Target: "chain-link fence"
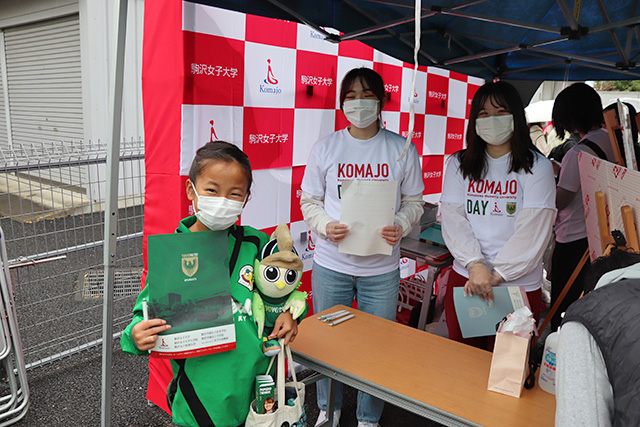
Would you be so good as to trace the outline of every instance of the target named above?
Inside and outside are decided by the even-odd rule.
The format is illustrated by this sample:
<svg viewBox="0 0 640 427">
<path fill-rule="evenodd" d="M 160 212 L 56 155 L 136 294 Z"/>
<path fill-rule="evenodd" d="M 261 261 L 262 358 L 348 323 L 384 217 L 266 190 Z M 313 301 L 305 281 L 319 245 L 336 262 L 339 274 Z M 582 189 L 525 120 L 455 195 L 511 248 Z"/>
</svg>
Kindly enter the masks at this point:
<svg viewBox="0 0 640 427">
<path fill-rule="evenodd" d="M 103 244 L 107 146 L 100 143 L 66 143 L 15 147 L 10 151 L 0 151 L 0 224 L 4 231 L 15 291 L 15 302 L 27 368 L 32 368 L 101 344 L 102 334 Z M 144 189 L 144 144 L 141 140 L 121 143 L 120 163 L 117 262 L 113 311 L 114 331 L 120 331 L 130 320 L 132 307 L 139 289 L 142 270 L 142 240 Z"/>
</svg>

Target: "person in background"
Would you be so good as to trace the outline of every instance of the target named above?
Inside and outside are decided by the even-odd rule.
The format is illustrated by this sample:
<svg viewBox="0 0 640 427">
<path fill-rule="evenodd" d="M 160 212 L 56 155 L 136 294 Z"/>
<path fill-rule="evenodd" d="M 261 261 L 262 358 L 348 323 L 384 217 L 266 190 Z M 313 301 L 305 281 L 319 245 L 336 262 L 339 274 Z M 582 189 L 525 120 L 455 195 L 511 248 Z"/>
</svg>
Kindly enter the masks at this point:
<svg viewBox="0 0 640 427">
<path fill-rule="evenodd" d="M 565 133 L 561 135 L 557 133 L 557 131 L 553 125 L 552 120 L 544 127 L 543 131 L 546 138 L 547 144 L 551 150 L 559 146 L 565 142 L 569 137 L 571 135 L 565 132 Z"/>
<path fill-rule="evenodd" d="M 573 133 L 559 145 L 558 145 L 551 149 L 550 153 L 547 157 L 554 162 L 554 171 L 556 176 L 559 176 L 560 167 L 565 154 L 575 145 L 582 139 L 578 133 Z M 557 168 L 555 167 L 557 164 Z"/>
<path fill-rule="evenodd" d="M 493 349 L 493 340 L 487 337 L 464 339 L 460 330 L 453 299 L 453 288 L 462 286 L 466 295 L 479 295 L 485 301 L 493 300 L 493 286 L 524 286 L 536 321 L 545 307 L 541 299 L 542 269 L 542 257 L 550 237 L 555 210 L 555 183 L 551 164 L 533 145 L 526 122 L 522 100 L 514 87 L 506 82 L 485 83 L 476 93 L 472 101 L 466 138 L 468 146 L 451 157 L 445 171 L 441 201 L 441 213 L 443 237 L 448 248 L 454 257 L 453 270 L 448 281 L 445 299 L 446 320 L 451 339 L 486 349 Z"/>
<path fill-rule="evenodd" d="M 547 143 L 546 136 L 543 130 L 544 123 L 530 123 L 529 128 L 530 136 L 533 143 L 544 156 L 547 157 L 550 151 L 550 147 Z"/>
<path fill-rule="evenodd" d="M 408 234 L 423 214 L 423 183 L 420 163 L 416 148 L 412 144 L 406 155 L 398 161 L 405 145 L 405 138 L 380 127 L 380 114 L 385 102 L 385 92 L 383 80 L 379 74 L 369 68 L 357 68 L 348 72 L 342 81 L 340 91 L 340 107 L 351 125 L 319 140 L 312 149 L 302 183 L 301 209 L 306 223 L 320 238 L 316 244 L 312 274 L 313 307 L 317 313 L 339 304 L 350 306 L 356 301 L 359 310 L 395 321 L 400 279 L 399 270 L 400 251 L 399 246 L 400 239 Z M 367 179 L 367 171 L 381 171 L 377 179 L 397 182 L 397 197 L 394 223 L 382 228 L 381 235 L 392 248 L 392 254 L 361 256 L 339 253 L 338 244 L 349 232 L 348 226 L 339 222 L 341 198 L 340 193 L 342 182 L 349 179 Z M 358 427 L 377 426 L 383 410 L 384 401 L 358 391 L 357 413 Z M 327 379 L 317 382 L 317 399 L 320 412 L 316 425 L 327 420 Z M 342 385 L 337 384 L 333 427 L 337 426 L 341 415 Z M 347 177 L 344 170 L 363 171 L 359 177 L 356 172 Z"/>
<path fill-rule="evenodd" d="M 554 126 L 561 135 L 566 131 L 579 134 L 581 140 L 563 156 L 557 185 L 556 204 L 558 211 L 555 226 L 555 243 L 551 257 L 551 304 L 555 303 L 583 255 L 588 248 L 587 234 L 578 163 L 578 152 L 585 152 L 605 160 L 614 161 L 613 149 L 607 131 L 602 129 L 603 115 L 600 97 L 594 89 L 583 83 L 575 83 L 562 91 L 556 98 L 552 114 Z M 590 265 L 587 261 L 551 321 L 551 331 L 556 330 L 561 323 L 561 315 L 572 302 L 578 299 L 583 291 L 583 284 Z"/>
<path fill-rule="evenodd" d="M 606 427 L 615 426 L 640 426 L 640 405 L 638 357 L 640 350 L 640 255 L 622 250 L 613 250 L 609 256 L 599 258 L 592 266 L 593 273 L 584 288 L 590 289 L 597 282 L 595 290 L 572 304 L 567 311 L 560 331 L 557 358 L 556 383 L 556 427 L 590 426 Z"/>
</svg>

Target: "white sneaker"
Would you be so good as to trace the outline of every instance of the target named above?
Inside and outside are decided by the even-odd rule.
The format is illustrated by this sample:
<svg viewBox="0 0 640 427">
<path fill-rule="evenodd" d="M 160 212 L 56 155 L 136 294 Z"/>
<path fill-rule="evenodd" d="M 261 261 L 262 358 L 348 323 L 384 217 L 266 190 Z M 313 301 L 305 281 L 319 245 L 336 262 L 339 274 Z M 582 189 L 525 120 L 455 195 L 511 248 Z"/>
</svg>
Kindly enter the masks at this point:
<svg viewBox="0 0 640 427">
<path fill-rule="evenodd" d="M 338 410 L 334 410 L 333 417 L 333 422 L 332 427 L 338 427 L 341 414 L 341 410 L 339 408 Z M 322 410 L 319 413 L 315 426 L 317 426 L 324 422 L 328 419 L 326 411 Z"/>
<path fill-rule="evenodd" d="M 372 423 L 359 421 L 358 423 L 358 427 L 379 427 L 379 424 L 377 423 Z"/>
</svg>

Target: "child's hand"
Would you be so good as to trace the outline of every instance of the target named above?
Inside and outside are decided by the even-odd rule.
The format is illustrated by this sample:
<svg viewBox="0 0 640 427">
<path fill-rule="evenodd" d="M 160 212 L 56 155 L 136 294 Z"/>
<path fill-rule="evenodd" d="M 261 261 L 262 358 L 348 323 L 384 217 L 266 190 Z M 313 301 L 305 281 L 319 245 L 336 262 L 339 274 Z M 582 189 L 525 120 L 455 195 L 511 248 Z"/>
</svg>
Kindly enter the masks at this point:
<svg viewBox="0 0 640 427">
<path fill-rule="evenodd" d="M 272 333 L 267 337 L 270 339 L 279 339 L 284 337 L 284 345 L 287 345 L 291 342 L 293 342 L 298 332 L 298 326 L 297 321 L 294 320 L 292 314 L 288 311 L 284 311 L 286 312 L 281 313 L 276 320 Z"/>
<path fill-rule="evenodd" d="M 171 328 L 171 326 L 167 324 L 165 320 L 155 318 L 157 319 L 144 320 L 138 323 L 133 327 L 131 332 L 133 341 L 140 351 L 145 351 L 153 348 L 158 337 L 158 333 L 165 331 Z"/>
</svg>

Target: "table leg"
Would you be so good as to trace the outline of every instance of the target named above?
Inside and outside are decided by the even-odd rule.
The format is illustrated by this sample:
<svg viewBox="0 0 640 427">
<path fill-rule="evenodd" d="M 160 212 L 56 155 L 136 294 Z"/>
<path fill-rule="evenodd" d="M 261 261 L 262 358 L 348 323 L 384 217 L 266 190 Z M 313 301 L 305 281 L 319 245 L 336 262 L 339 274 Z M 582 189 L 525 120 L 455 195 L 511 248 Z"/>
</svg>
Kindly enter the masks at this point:
<svg viewBox="0 0 640 427">
<path fill-rule="evenodd" d="M 427 275 L 427 279 L 423 298 L 417 327 L 418 329 L 423 331 L 425 328 L 428 315 L 430 307 L 431 298 L 432 298 L 435 279 L 435 274 L 438 268 L 431 266 L 429 266 Z"/>
<path fill-rule="evenodd" d="M 333 421 L 335 401 L 335 392 L 336 388 L 335 386 L 335 382 L 332 378 L 328 377 L 327 403 L 327 409 L 326 407 L 327 415 L 327 423 L 324 424 L 330 427 L 333 425 Z"/>
</svg>

